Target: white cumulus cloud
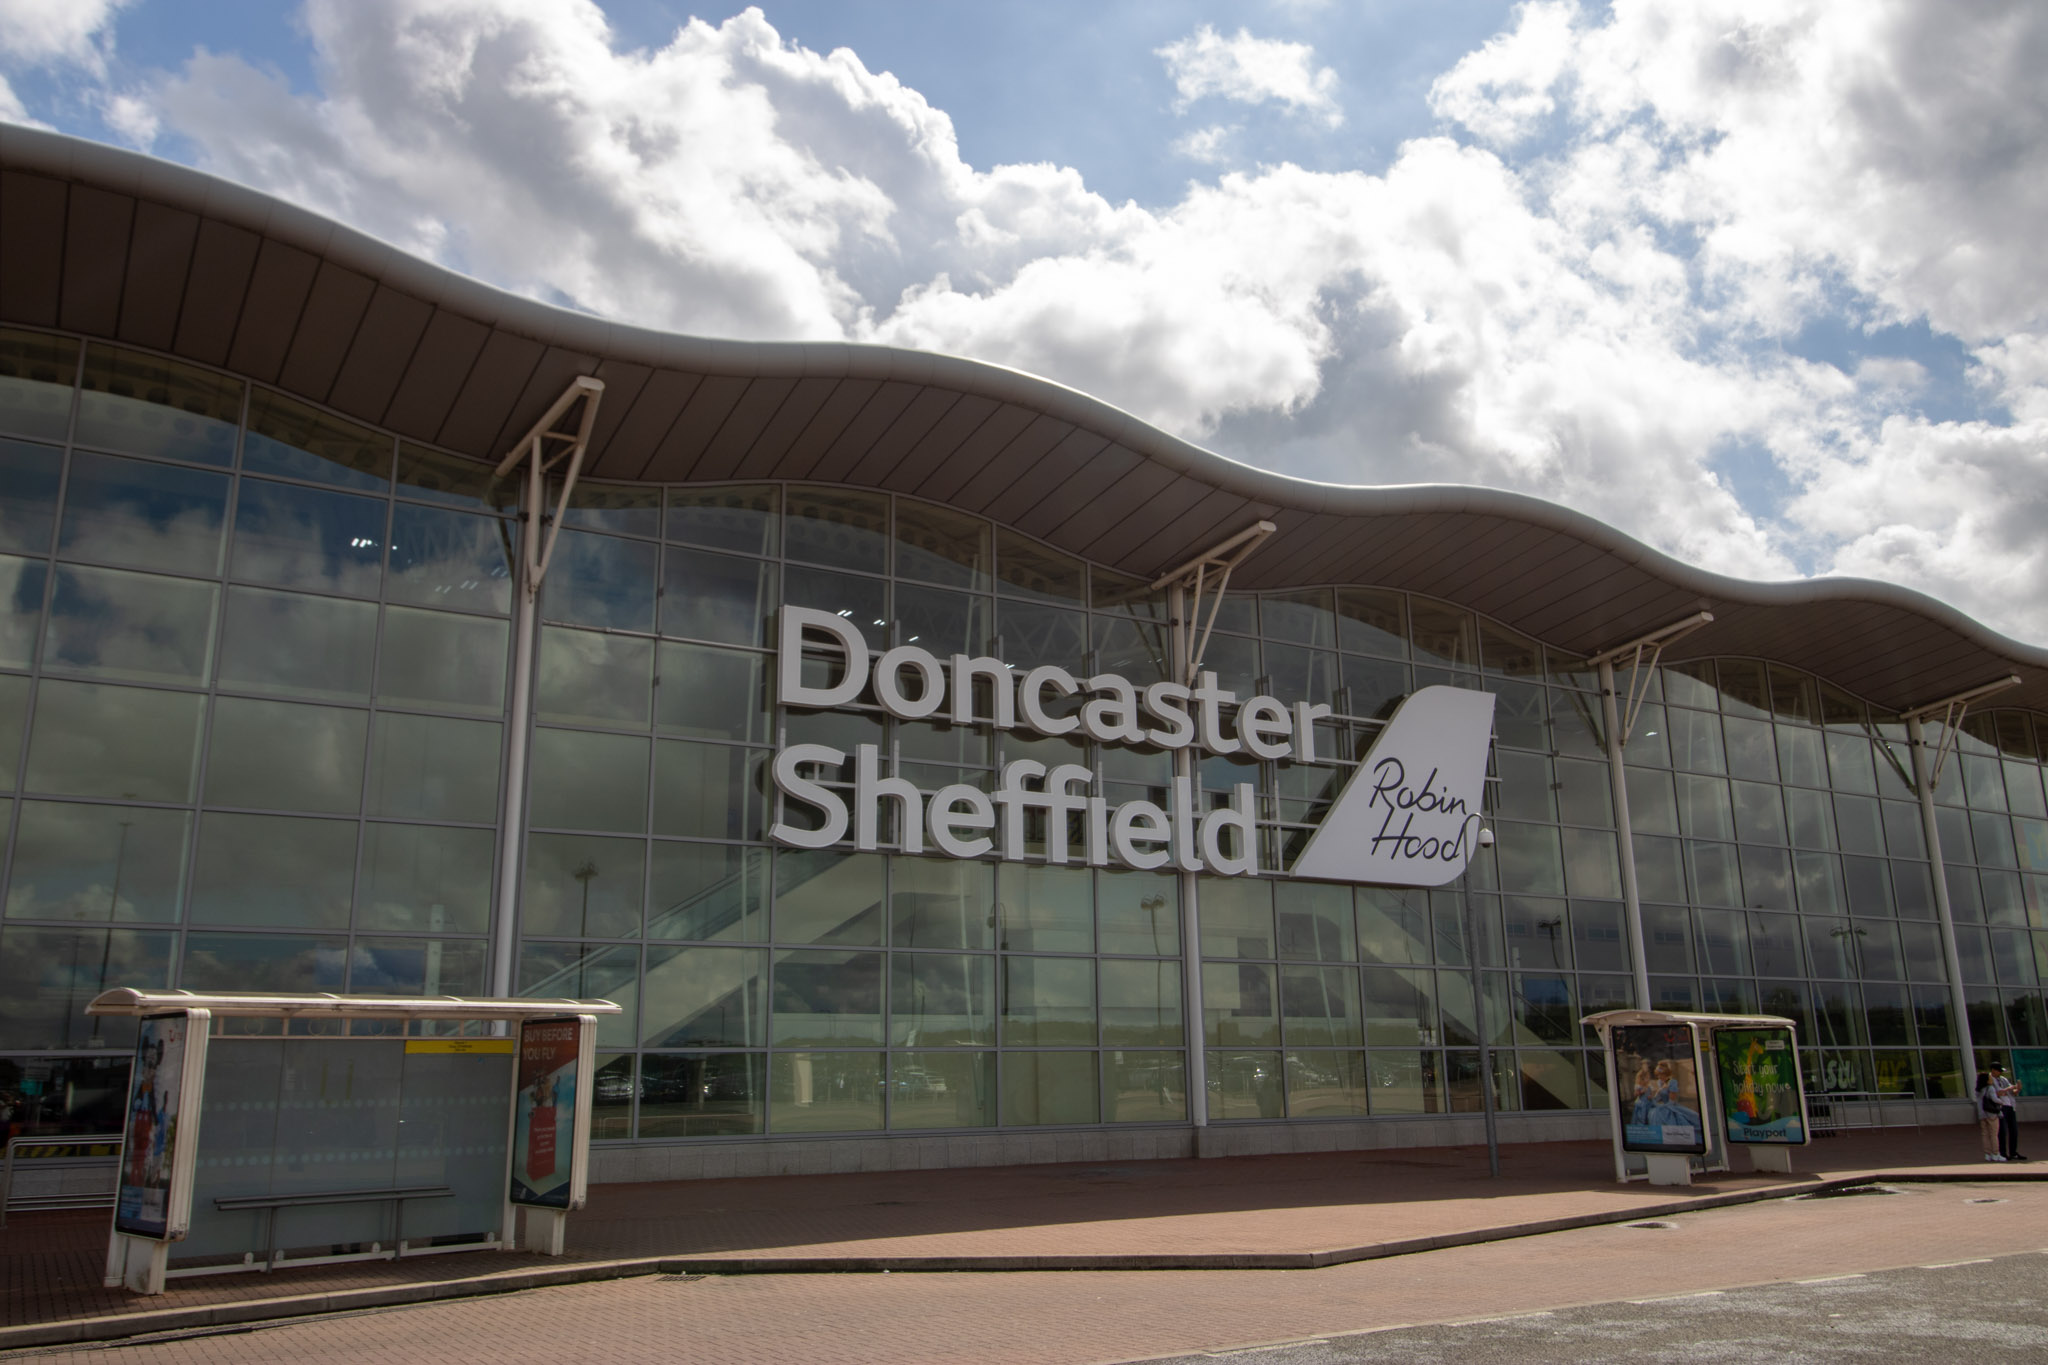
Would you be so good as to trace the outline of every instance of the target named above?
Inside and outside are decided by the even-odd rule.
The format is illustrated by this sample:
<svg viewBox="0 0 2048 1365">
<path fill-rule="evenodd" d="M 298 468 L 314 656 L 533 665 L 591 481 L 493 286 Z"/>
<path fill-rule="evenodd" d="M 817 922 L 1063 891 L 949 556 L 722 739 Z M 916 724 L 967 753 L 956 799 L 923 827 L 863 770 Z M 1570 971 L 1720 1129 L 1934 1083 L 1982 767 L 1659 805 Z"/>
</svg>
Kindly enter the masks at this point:
<svg viewBox="0 0 2048 1365">
<path fill-rule="evenodd" d="M 1336 97 L 1338 78 L 1333 68 L 1316 66 L 1314 48 L 1309 44 L 1257 38 L 1244 29 L 1227 38 L 1205 23 L 1189 36 L 1157 49 L 1177 89 L 1178 107 L 1185 109 L 1200 99 L 1217 98 L 1253 105 L 1272 103 L 1285 106 L 1289 111 L 1316 117 L 1331 128 L 1341 126 L 1344 115 Z"/>
</svg>

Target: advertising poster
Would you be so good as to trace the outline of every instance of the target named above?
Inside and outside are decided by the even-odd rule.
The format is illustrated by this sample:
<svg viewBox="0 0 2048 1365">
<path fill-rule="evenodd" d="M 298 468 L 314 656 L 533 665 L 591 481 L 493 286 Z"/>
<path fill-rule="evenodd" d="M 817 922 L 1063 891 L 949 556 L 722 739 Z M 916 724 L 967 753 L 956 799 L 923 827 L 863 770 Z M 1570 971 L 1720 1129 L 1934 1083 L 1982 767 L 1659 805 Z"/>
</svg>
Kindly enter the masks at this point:
<svg viewBox="0 0 2048 1365">
<path fill-rule="evenodd" d="M 2013 1076 L 2020 1086 L 2024 1096 L 2048 1096 L 2048 1049 L 2026 1048 L 2014 1048 L 2011 1053 Z"/>
<path fill-rule="evenodd" d="M 582 1026 L 577 1018 L 526 1020 L 520 1026 L 516 1099 L 514 1111 L 510 1200 L 516 1204 L 569 1209 L 576 1116 L 576 1086 Z"/>
<path fill-rule="evenodd" d="M 1807 1137 L 1801 1100 L 1797 1056 L 1789 1028 L 1723 1029 L 1714 1036 L 1728 1142 L 1752 1144 L 1803 1144 Z"/>
<path fill-rule="evenodd" d="M 170 1235 L 171 1188 L 177 1148 L 181 1095 L 190 1022 L 185 1014 L 146 1017 L 141 1019 L 124 1126 L 124 1143 L 118 1178 L 115 1227 L 120 1233 L 165 1241 Z"/>
<path fill-rule="evenodd" d="M 1692 1030 L 1685 1025 L 1637 1025 L 1612 1029 L 1617 1097 L 1625 1151 L 1644 1153 L 1703 1154 L 1706 1149 L 1698 1080 L 1698 1063 Z"/>
</svg>

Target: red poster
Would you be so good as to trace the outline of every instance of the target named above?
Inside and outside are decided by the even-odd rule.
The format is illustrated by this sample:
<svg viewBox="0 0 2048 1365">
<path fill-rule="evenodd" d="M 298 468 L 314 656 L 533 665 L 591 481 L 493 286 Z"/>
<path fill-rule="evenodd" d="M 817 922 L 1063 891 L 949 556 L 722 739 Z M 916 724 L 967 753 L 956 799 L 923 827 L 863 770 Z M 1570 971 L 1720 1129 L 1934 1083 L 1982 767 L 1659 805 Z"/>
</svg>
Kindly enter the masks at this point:
<svg viewBox="0 0 2048 1365">
<path fill-rule="evenodd" d="M 512 1174 L 510 1196 L 514 1203 L 560 1208 L 569 1207 L 575 1114 L 582 1025 L 576 1018 L 525 1021 L 520 1028 Z"/>
</svg>

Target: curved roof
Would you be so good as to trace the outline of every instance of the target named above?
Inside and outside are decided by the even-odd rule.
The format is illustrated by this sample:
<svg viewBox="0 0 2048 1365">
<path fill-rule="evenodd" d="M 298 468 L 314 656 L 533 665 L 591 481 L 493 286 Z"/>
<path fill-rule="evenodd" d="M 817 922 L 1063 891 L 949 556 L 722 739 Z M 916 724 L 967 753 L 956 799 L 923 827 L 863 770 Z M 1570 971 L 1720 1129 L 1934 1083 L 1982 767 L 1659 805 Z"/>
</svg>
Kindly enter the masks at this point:
<svg viewBox="0 0 2048 1365">
<path fill-rule="evenodd" d="M 1595 653 L 1705 608 L 1717 618 L 1673 653 L 1758 655 L 1806 668 L 1887 707 L 1906 709 L 2015 671 L 2024 683 L 1997 700 L 2048 711 L 2048 651 L 2005 638 L 1950 607 L 1896 585 L 1844 579 L 1754 584 L 1686 566 L 1581 513 L 1525 495 L 1463 486 L 1344 487 L 1293 479 L 1222 458 L 1072 389 L 995 365 L 899 349 L 838 343 L 756 343 L 689 337 L 626 326 L 514 296 L 438 267 L 304 209 L 183 166 L 56 134 L 0 124 L 0 321 L 64 329 L 223 367 L 362 420 L 479 459 L 496 461 L 577 374 L 607 383 L 586 471 L 595 478 L 655 481 L 793 479 L 873 486 L 984 514 L 1097 563 L 1148 578 L 1261 517 L 1280 530 L 1232 579 L 1249 590 L 1341 582 L 1398 587 L 1454 600 L 1564 649 Z"/>
</svg>

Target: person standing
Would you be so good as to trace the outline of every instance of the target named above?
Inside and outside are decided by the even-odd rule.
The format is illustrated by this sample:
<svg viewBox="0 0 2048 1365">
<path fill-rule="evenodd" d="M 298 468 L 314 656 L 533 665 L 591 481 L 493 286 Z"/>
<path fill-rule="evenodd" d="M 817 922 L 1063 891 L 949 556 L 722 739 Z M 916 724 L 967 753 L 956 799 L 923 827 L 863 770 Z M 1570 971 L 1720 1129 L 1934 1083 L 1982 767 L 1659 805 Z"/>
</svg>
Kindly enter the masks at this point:
<svg viewBox="0 0 2048 1365">
<path fill-rule="evenodd" d="M 2007 1161 L 2026 1161 L 2017 1151 L 2017 1099 L 2021 1091 L 2018 1083 L 2007 1077 L 2001 1064 L 1994 1062 L 1990 1066 L 1992 1090 L 1999 1106 L 1998 1122 L 2000 1155 Z"/>
<path fill-rule="evenodd" d="M 1999 1153 L 2000 1106 L 1988 1072 L 1979 1072 L 1976 1079 L 1975 1096 L 1983 1160 L 1987 1162 L 2001 1162 L 2006 1159 Z"/>
</svg>

